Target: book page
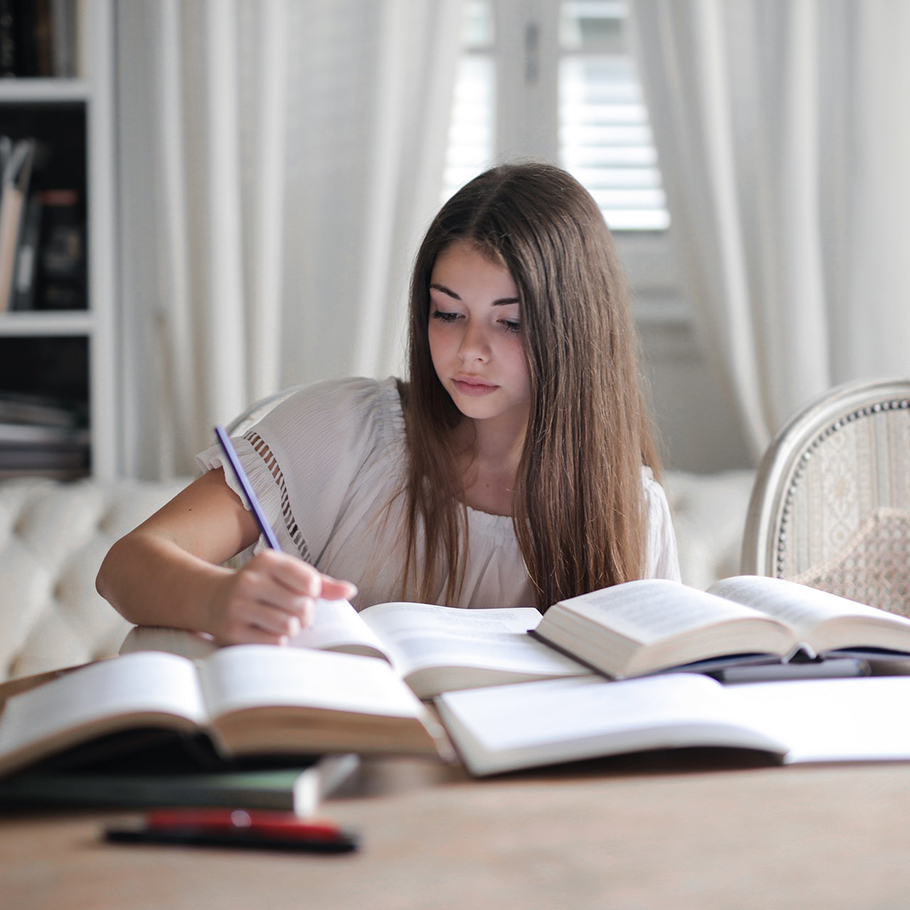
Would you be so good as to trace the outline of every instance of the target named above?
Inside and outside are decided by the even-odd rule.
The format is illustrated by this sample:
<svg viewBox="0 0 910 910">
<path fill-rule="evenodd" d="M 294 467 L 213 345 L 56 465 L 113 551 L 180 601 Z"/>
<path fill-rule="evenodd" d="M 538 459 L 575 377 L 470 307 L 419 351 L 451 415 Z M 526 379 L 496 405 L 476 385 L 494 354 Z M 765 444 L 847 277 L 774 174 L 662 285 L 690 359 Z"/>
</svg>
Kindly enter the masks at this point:
<svg viewBox="0 0 910 910">
<path fill-rule="evenodd" d="M 474 773 L 485 773 L 647 749 L 719 745 L 748 747 L 782 753 L 786 749 L 779 740 L 749 726 L 727 700 L 724 688 L 708 677 L 685 673 L 614 682 L 593 678 L 557 680 L 443 694 L 437 701 L 442 720 Z"/>
<path fill-rule="evenodd" d="M 717 595 L 752 607 L 777 618 L 792 626 L 800 639 L 811 639 L 812 632 L 821 622 L 838 618 L 865 617 L 881 622 L 893 620 L 895 625 L 905 626 L 910 631 L 910 620 L 804 585 L 778 578 L 753 576 L 738 576 L 717 582 L 708 589 Z"/>
<path fill-rule="evenodd" d="M 289 641 L 290 646 L 297 648 L 332 649 L 344 650 L 353 648 L 357 652 L 379 657 L 387 657 L 383 643 L 352 605 L 346 600 L 329 601 L 320 599 L 316 601 L 314 620 L 311 625 L 303 629 Z"/>
<path fill-rule="evenodd" d="M 244 709 L 273 706 L 302 707 L 401 717 L 413 717 L 422 714 L 422 705 L 386 662 L 372 658 L 327 651 L 259 645 L 239 645 L 222 649 L 203 661 L 199 671 L 205 700 L 212 717 Z"/>
<path fill-rule="evenodd" d="M 353 652 L 388 659 L 381 641 L 347 600 L 330 601 L 319 599 L 315 603 L 314 619 L 311 625 L 301 630 L 288 643 L 290 647 L 301 648 L 349 650 Z M 216 652 L 219 647 L 211 638 L 200 633 L 164 627 L 140 627 L 130 629 L 120 650 L 121 654 L 144 650 L 160 650 L 197 660 Z"/>
<path fill-rule="evenodd" d="M 192 663 L 180 657 L 164 653 L 143 652 L 98 662 L 9 699 L 0 718 L 0 756 L 66 730 L 74 730 L 103 721 L 107 718 L 146 714 L 165 714 L 186 718 L 197 724 L 206 724 L 207 716 L 196 672 Z"/>
<path fill-rule="evenodd" d="M 910 760 L 910 724 L 903 720 L 910 697 L 910 677 L 904 676 L 876 677 L 746 684 L 727 687 L 726 691 L 741 717 L 787 743 L 789 750 L 784 760 L 787 764 L 811 762 L 890 760 Z"/>
<path fill-rule="evenodd" d="M 539 623 L 542 614 L 534 608 L 466 609 L 410 603 L 391 603 L 369 607 L 362 615 L 382 639 L 393 662 L 403 675 L 428 667 L 439 666 L 479 667 L 530 674 L 551 675 L 580 674 L 590 672 L 576 662 L 530 637 L 527 632 Z"/>
<path fill-rule="evenodd" d="M 600 625 L 629 640 L 644 645 L 713 625 L 724 621 L 757 617 L 756 612 L 745 606 L 681 584 L 663 580 L 652 579 L 633 581 L 607 588 L 561 602 L 560 607 Z"/>
</svg>

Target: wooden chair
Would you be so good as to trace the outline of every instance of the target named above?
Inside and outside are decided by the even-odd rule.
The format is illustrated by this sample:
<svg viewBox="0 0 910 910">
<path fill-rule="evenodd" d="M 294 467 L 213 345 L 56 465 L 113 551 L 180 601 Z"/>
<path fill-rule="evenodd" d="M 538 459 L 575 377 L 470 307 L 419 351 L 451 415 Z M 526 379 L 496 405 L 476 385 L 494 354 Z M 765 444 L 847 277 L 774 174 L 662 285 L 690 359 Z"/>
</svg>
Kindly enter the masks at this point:
<svg viewBox="0 0 910 910">
<path fill-rule="evenodd" d="M 910 379 L 850 383 L 834 388 L 802 409 L 777 433 L 757 471 L 744 534 L 741 569 L 744 574 L 769 575 L 793 580 L 901 614 L 910 615 Z"/>
</svg>

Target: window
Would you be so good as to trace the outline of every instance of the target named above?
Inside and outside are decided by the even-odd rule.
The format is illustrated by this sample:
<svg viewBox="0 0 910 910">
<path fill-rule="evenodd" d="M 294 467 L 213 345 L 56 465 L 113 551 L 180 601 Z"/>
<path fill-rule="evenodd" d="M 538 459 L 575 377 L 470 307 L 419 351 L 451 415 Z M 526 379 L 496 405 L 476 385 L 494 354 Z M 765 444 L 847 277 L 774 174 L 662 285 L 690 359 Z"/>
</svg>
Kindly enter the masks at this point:
<svg viewBox="0 0 910 910">
<path fill-rule="evenodd" d="M 556 160 L 579 179 L 596 198 L 613 232 L 663 231 L 670 225 L 648 119 L 633 61 L 627 47 L 627 7 L 619 0 L 468 0 L 465 13 L 463 47 L 451 122 L 444 193 L 446 197 L 494 161 L 519 156 Z"/>
<path fill-rule="evenodd" d="M 443 193 L 443 198 L 447 199 L 474 176 L 491 166 L 495 156 L 494 120 L 496 75 L 493 54 L 493 23 L 491 5 L 485 0 L 470 0 L 466 3 L 462 39 L 463 52 L 456 77 L 452 113 L 450 122 Z"/>
</svg>

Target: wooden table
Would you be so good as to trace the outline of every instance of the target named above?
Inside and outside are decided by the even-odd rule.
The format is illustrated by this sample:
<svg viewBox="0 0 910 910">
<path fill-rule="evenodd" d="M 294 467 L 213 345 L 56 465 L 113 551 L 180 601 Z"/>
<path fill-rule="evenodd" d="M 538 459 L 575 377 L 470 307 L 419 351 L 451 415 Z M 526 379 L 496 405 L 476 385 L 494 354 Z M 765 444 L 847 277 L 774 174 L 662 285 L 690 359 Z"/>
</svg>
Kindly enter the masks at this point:
<svg viewBox="0 0 910 910">
<path fill-rule="evenodd" d="M 5 910 L 207 910 L 252 910 L 258 908 L 429 910 L 456 908 L 566 908 L 778 908 L 902 908 L 910 906 L 910 764 L 781 768 L 762 765 L 757 758 L 726 753 L 695 752 L 597 762 L 551 771 L 470 782 L 459 770 L 411 760 L 368 762 L 355 795 L 329 801 L 326 813 L 361 832 L 364 848 L 354 855 L 324 856 L 105 844 L 98 836 L 110 813 L 0 816 L 0 906 Z"/>
</svg>

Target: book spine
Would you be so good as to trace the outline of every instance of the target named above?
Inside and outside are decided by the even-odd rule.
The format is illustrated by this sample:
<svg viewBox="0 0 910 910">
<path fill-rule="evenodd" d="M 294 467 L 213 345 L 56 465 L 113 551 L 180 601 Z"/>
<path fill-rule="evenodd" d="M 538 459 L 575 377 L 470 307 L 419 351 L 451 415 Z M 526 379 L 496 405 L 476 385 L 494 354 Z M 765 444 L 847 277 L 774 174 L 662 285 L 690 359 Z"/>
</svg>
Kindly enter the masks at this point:
<svg viewBox="0 0 910 910">
<path fill-rule="evenodd" d="M 52 61 L 53 75 L 62 78 L 71 78 L 77 76 L 77 38 L 78 18 L 75 0 L 50 0 L 50 36 L 52 51 Z"/>
<path fill-rule="evenodd" d="M 36 71 L 37 76 L 46 78 L 55 76 L 54 66 L 53 39 L 50 0 L 34 0 L 35 9 L 34 16 L 34 36 Z"/>
<path fill-rule="evenodd" d="M 13 296 L 10 308 L 19 311 L 26 311 L 34 308 L 35 289 L 39 248 L 42 207 L 39 194 L 34 192 L 30 194 L 24 217 L 21 239 L 16 258 Z"/>
<path fill-rule="evenodd" d="M 17 192 L 14 185 L 4 180 L 0 197 L 0 312 L 5 312 L 9 309 L 17 238 L 16 223 L 18 215 L 18 207 Z"/>
<path fill-rule="evenodd" d="M 16 143 L 4 174 L 2 196 L 0 200 L 0 312 L 10 309 L 14 290 L 16 266 L 34 152 L 35 140 L 25 139 Z"/>
<path fill-rule="evenodd" d="M 78 310 L 87 309 L 85 221 L 78 190 L 44 190 L 40 198 L 42 212 L 37 267 L 38 271 L 35 301 L 35 308 L 47 310 Z"/>
<path fill-rule="evenodd" d="M 18 75 L 17 56 L 18 45 L 17 36 L 16 7 L 15 0 L 0 0 L 0 77 L 14 77 Z"/>
</svg>

